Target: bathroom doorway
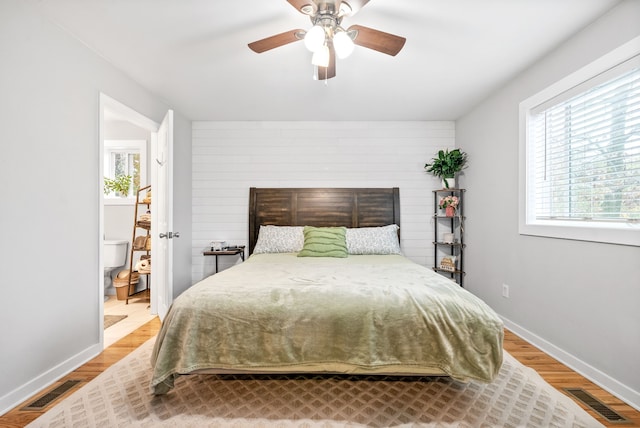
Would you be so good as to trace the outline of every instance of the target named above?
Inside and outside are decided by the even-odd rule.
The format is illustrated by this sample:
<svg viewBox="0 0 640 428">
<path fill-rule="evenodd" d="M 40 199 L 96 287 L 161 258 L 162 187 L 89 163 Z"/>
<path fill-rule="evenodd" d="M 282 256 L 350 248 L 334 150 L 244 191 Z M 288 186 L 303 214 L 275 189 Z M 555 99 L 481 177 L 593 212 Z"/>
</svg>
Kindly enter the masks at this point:
<svg viewBox="0 0 640 428">
<path fill-rule="evenodd" d="M 103 243 L 100 249 L 100 270 L 105 272 L 99 287 L 100 293 L 100 339 L 105 348 L 156 316 L 159 299 L 151 293 L 150 299 L 146 292 L 129 299 L 129 305 L 123 300 L 118 300 L 111 279 L 121 270 L 128 269 L 130 253 L 135 202 L 135 192 L 118 198 L 111 194 L 105 195 L 102 184 L 103 194 L 101 198 L 99 230 L 101 241 L 105 239 L 112 241 L 126 240 L 128 244 L 126 260 L 122 266 L 113 268 L 113 272 L 107 273 L 104 263 Z M 113 172 L 112 159 L 129 158 L 132 170 L 141 175 L 137 179 L 137 185 L 156 184 L 152 182 L 158 174 L 155 155 L 158 151 L 158 132 L 162 129 L 162 125 L 155 122 L 104 94 L 100 94 L 100 122 L 99 126 L 100 180 Z M 162 277 L 160 289 L 155 284 L 159 280 L 152 274 L 151 279 L 152 284 L 141 284 L 142 288 L 148 285 L 161 292 L 164 288 L 166 295 L 166 284 L 171 282 Z M 154 203 L 157 191 L 162 192 L 162 186 L 167 187 L 171 184 L 165 182 L 153 189 Z M 163 268 L 163 262 L 154 258 L 154 273 L 156 267 Z M 168 156 L 165 160 L 165 167 L 170 168 L 171 160 Z M 145 150 L 135 150 L 143 141 Z M 158 233 L 154 224 L 152 216 L 152 233 Z M 101 327 L 109 325 L 114 319 L 118 320 L 105 330 Z M 164 211 L 170 211 L 170 199 Z M 144 163 L 148 168 L 140 168 Z M 126 170 L 127 160 L 123 162 Z M 158 272 L 167 271 L 166 267 Z M 153 251 L 155 246 L 152 239 Z"/>
</svg>

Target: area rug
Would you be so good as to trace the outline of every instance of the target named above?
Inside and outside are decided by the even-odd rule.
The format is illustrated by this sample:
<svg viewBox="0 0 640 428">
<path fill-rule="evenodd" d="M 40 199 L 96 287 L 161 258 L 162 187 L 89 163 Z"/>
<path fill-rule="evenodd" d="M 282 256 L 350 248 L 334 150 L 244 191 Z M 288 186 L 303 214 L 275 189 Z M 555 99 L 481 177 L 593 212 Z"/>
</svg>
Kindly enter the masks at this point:
<svg viewBox="0 0 640 428">
<path fill-rule="evenodd" d="M 34 421 L 27 427 L 336 427 L 410 427 L 603 427 L 575 403 L 549 385 L 533 370 L 524 366 L 505 352 L 504 363 L 496 380 L 490 384 L 475 382 L 463 383 L 444 377 L 375 377 L 300 375 L 279 376 L 275 375 L 191 375 L 177 378 L 174 390 L 163 396 L 152 396 L 149 386 L 151 377 L 150 356 L 155 339 L 152 339 Z"/>
<path fill-rule="evenodd" d="M 105 330 L 118 322 L 126 318 L 128 316 L 126 315 L 104 315 L 104 328 Z"/>
</svg>

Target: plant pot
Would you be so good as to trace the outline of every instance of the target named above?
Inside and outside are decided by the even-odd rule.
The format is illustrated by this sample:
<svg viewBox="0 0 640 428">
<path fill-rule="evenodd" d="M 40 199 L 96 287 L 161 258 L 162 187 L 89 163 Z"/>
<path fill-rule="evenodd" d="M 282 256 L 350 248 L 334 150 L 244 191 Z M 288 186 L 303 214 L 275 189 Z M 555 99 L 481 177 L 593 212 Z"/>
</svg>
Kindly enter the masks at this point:
<svg viewBox="0 0 640 428">
<path fill-rule="evenodd" d="M 447 206 L 445 209 L 445 213 L 447 217 L 454 217 L 455 213 L 455 208 L 451 206 Z"/>
<path fill-rule="evenodd" d="M 444 189 L 451 188 L 456 188 L 456 181 L 454 177 L 443 177 L 442 180 L 442 185 Z"/>
</svg>

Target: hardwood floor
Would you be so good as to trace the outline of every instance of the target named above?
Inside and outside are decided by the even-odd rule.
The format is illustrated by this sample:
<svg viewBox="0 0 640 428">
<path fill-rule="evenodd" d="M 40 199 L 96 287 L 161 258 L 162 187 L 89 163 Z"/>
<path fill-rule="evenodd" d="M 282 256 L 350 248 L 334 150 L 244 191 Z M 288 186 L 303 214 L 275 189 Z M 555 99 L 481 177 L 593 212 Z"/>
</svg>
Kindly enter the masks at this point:
<svg viewBox="0 0 640 428">
<path fill-rule="evenodd" d="M 110 296 L 108 300 L 104 302 L 104 315 L 128 315 L 125 319 L 104 330 L 104 345 L 105 349 L 116 343 L 120 339 L 135 331 L 139 327 L 156 317 L 150 314 L 150 299 L 143 294 L 130 298 L 128 303 L 123 300 L 119 300 L 114 296 Z"/>
<path fill-rule="evenodd" d="M 634 409 L 586 379 L 547 355 L 509 331 L 505 331 L 504 349 L 525 365 L 534 369 L 549 383 L 564 393 L 563 388 L 582 388 L 603 402 L 612 409 L 628 419 L 629 423 L 609 423 L 597 413 L 576 401 L 595 418 L 607 427 L 640 427 L 640 413 Z M 27 400 L 0 418 L 0 427 L 9 428 L 23 427 L 45 412 L 48 408 L 41 411 L 22 410 L 20 409 L 44 393 L 55 388 L 60 384 L 70 379 L 81 380 L 80 384 L 69 391 L 61 397 L 69 395 L 137 348 L 143 343 L 157 334 L 161 325 L 158 317 L 150 321 L 132 333 L 107 348 L 99 355 L 33 398 Z M 49 407 L 53 406 L 60 400 L 55 400 Z"/>
<path fill-rule="evenodd" d="M 579 401 L 574 399 L 585 410 L 606 427 L 621 427 L 636 428 L 640 427 L 640 412 L 625 403 L 588 380 L 509 331 L 505 329 L 504 349 L 523 364 L 534 369 L 550 384 L 573 399 L 570 395 L 566 394 L 563 388 L 582 388 L 593 396 L 601 401 L 613 410 L 628 419 L 629 423 L 611 423 Z"/>
</svg>

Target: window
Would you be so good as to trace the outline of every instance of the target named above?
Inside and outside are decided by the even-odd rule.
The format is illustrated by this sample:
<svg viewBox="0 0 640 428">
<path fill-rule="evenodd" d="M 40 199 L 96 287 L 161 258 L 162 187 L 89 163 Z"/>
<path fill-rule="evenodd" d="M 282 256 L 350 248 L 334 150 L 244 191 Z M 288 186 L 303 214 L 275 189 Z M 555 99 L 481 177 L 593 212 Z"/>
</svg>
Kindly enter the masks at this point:
<svg viewBox="0 0 640 428">
<path fill-rule="evenodd" d="M 521 170 L 524 180 L 521 196 L 520 233 L 632 245 L 640 245 L 640 56 L 637 41 L 633 46 L 620 49 L 522 103 L 521 108 L 522 140 L 521 145 Z"/>
<path fill-rule="evenodd" d="M 146 185 L 146 140 L 105 140 L 104 147 L 104 174 L 106 179 L 117 179 L 124 176 L 131 176 L 131 182 L 126 193 L 105 188 L 105 203 L 114 205 L 119 204 L 131 204 L 138 189 Z"/>
</svg>

